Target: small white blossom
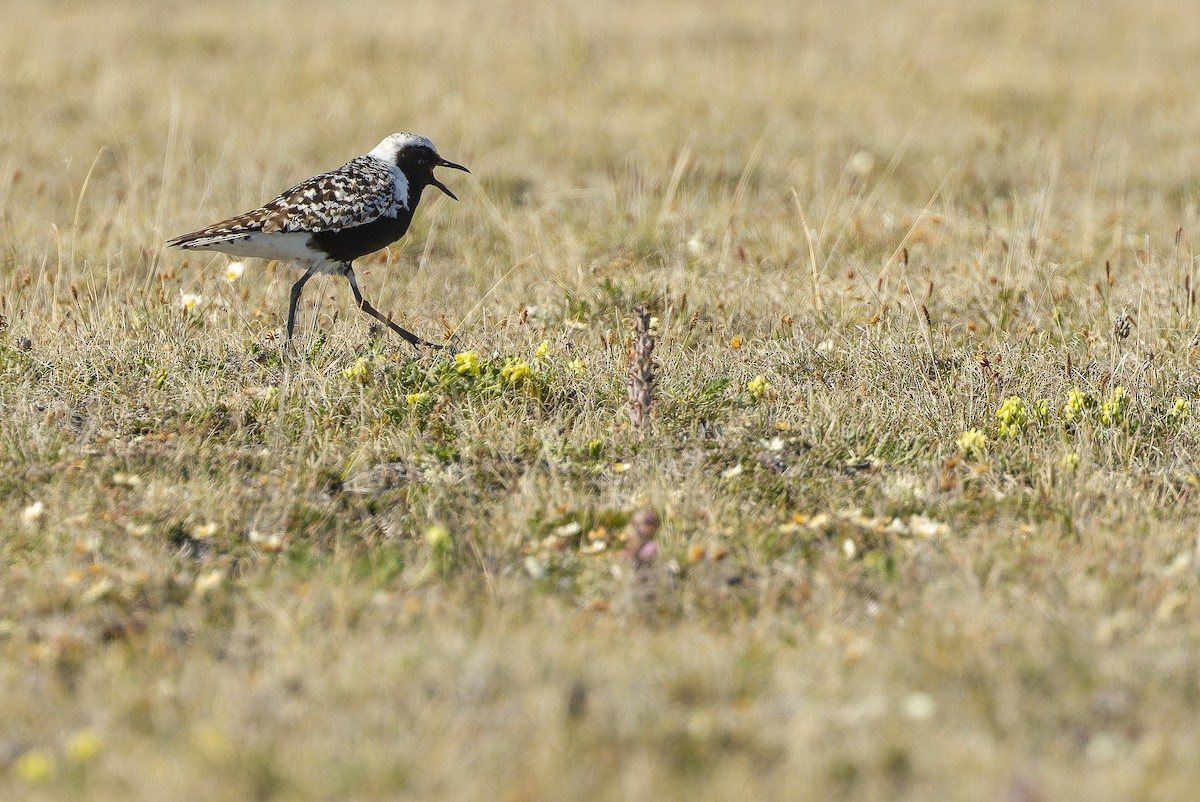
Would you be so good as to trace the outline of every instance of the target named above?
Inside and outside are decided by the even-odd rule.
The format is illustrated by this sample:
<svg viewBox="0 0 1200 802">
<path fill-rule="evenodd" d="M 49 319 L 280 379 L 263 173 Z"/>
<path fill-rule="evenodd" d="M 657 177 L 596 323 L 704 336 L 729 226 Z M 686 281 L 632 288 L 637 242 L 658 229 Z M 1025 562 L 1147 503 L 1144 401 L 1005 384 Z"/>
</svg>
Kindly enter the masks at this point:
<svg viewBox="0 0 1200 802">
<path fill-rule="evenodd" d="M 905 717 L 913 721 L 924 721 L 929 719 L 937 712 L 937 704 L 933 697 L 927 693 L 918 691 L 907 694 L 901 701 L 901 709 Z"/>
<path fill-rule="evenodd" d="M 23 511 L 22 516 L 24 523 L 29 526 L 35 526 L 42 520 L 45 514 L 45 504 L 41 501 L 37 501 L 25 507 Z"/>
</svg>

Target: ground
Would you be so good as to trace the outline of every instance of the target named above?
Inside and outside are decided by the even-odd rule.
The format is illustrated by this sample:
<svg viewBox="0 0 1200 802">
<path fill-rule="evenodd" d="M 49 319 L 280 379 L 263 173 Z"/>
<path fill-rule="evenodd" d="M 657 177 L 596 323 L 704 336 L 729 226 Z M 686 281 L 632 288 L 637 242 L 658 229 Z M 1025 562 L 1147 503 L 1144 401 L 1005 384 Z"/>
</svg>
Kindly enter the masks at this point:
<svg viewBox="0 0 1200 802">
<path fill-rule="evenodd" d="M 568 799 L 1187 800 L 1200 785 L 1199 319 L 1196 304 L 1200 127 L 1194 78 L 1200 28 L 1170 0 L 1032 2 L 527 2 L 96 4 L 63 0 L 8 8 L 0 44 L 0 644 L 0 797 L 7 799 Z M 462 202 L 429 193 L 406 239 L 358 264 L 366 297 L 444 351 L 417 352 L 358 313 L 343 279 L 319 276 L 307 288 L 293 353 L 280 346 L 293 267 L 164 250 L 165 239 L 253 207 L 290 185 L 361 153 L 395 130 L 416 130 L 473 173 L 443 176 Z M 637 305 L 655 318 L 653 401 L 645 427 L 634 425 L 627 394 Z"/>
</svg>

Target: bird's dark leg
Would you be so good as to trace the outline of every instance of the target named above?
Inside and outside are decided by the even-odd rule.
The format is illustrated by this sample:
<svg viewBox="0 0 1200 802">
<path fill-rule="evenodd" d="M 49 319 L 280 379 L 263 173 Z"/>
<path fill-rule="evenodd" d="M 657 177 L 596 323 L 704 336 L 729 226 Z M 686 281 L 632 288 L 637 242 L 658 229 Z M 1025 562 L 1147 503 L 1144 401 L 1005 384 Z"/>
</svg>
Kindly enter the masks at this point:
<svg viewBox="0 0 1200 802">
<path fill-rule="evenodd" d="M 296 308 L 303 288 L 306 283 L 316 272 L 317 266 L 313 265 L 301 277 L 293 286 L 290 293 L 290 302 L 287 323 L 287 341 L 290 342 L 292 338 L 293 332 Z"/>
<path fill-rule="evenodd" d="M 418 348 L 422 346 L 434 348 L 442 348 L 443 346 L 425 341 L 393 322 L 389 317 L 385 316 L 369 303 L 363 296 L 360 290 L 354 273 L 351 264 L 347 263 L 342 269 L 349 282 L 357 304 L 361 310 L 380 321 L 412 345 Z"/>
</svg>

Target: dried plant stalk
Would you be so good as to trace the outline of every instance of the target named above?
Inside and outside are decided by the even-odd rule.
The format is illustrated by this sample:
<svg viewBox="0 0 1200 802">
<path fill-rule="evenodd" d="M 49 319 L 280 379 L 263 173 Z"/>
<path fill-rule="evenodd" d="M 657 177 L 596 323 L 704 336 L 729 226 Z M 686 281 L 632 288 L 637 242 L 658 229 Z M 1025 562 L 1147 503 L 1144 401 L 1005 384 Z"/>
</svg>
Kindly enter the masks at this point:
<svg viewBox="0 0 1200 802">
<path fill-rule="evenodd" d="M 635 338 L 628 371 L 628 396 L 633 424 L 640 440 L 644 437 L 650 426 L 650 418 L 656 374 L 656 366 L 653 356 L 655 337 L 650 327 L 651 315 L 642 304 L 634 308 L 635 324 Z"/>
</svg>

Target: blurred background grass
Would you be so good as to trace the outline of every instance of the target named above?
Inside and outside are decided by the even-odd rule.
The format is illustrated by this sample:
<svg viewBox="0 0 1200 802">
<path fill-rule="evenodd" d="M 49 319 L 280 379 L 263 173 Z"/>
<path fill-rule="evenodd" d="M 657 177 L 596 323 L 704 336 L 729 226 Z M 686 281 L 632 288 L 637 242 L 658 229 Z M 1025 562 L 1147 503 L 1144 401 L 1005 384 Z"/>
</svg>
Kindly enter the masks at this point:
<svg viewBox="0 0 1200 802">
<path fill-rule="evenodd" d="M 796 235 L 798 202 L 832 257 L 870 265 L 891 254 L 927 202 L 972 237 L 990 227 L 1035 238 L 1068 279 L 1085 278 L 1146 234 L 1165 247 L 1177 227 L 1193 225 L 1197 122 L 1187 84 L 1187 56 L 1200 36 L 1172 3 L 959 4 L 910 2 L 891 7 L 865 0 L 838 4 L 676 3 L 598 8 L 576 3 L 416 3 L 399 8 L 370 4 L 139 5 L 15 4 L 3 34 L 3 241 L 6 271 L 61 272 L 64 257 L 75 281 L 114 289 L 119 299 L 164 258 L 156 242 L 259 203 L 288 185 L 364 151 L 394 129 L 416 129 L 476 171 L 478 198 L 458 209 L 420 215 L 416 232 L 440 229 L 426 247 L 437 274 L 410 289 L 413 308 L 455 319 L 516 261 L 528 259 L 495 298 L 504 305 L 553 300 L 581 269 L 594 270 L 624 256 L 687 259 L 684 244 L 712 242 L 724 261 L 739 243 L 770 268 L 803 267 L 808 255 Z M 812 289 L 787 286 L 756 301 L 791 307 Z M 826 262 L 821 271 L 837 277 L 845 271 Z M 187 283 L 203 282 L 204 274 L 184 272 Z M 713 282 L 727 287 L 740 269 Z"/>
</svg>

